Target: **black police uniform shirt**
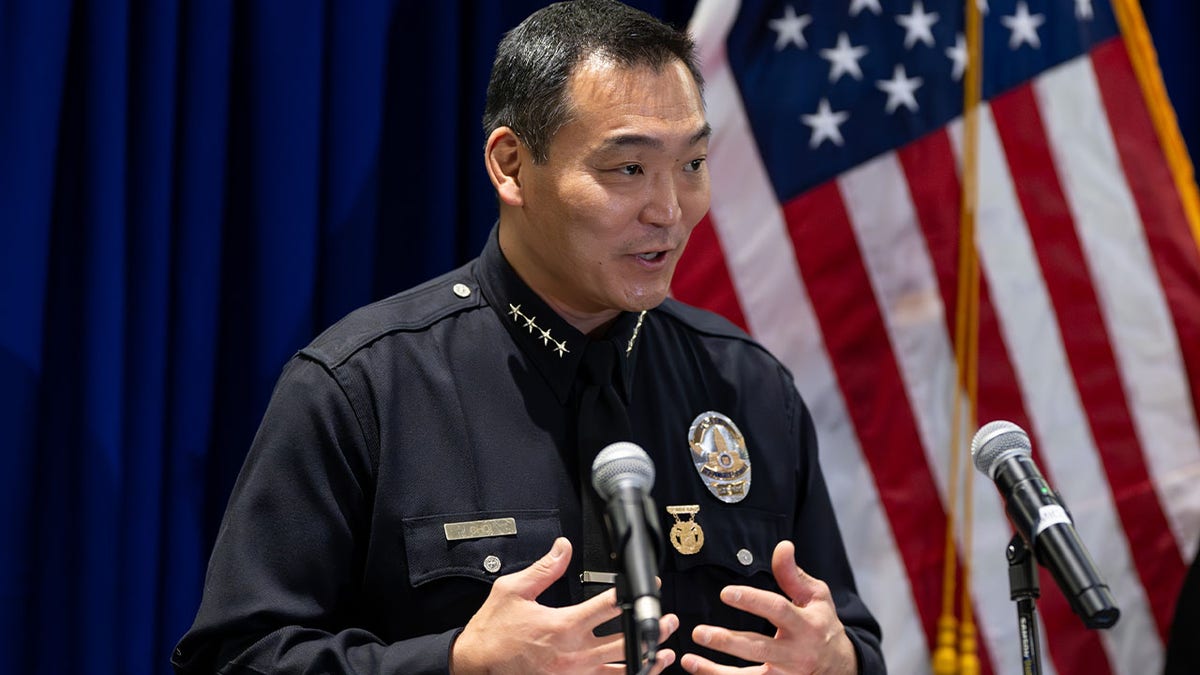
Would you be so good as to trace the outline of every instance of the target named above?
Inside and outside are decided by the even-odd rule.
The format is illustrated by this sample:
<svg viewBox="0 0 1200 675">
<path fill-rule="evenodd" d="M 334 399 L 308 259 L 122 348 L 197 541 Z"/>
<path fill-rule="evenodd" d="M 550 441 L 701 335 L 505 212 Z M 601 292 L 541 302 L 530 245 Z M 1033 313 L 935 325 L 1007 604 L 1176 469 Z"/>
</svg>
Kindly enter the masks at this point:
<svg viewBox="0 0 1200 675">
<path fill-rule="evenodd" d="M 193 625 L 171 659 L 179 672 L 313 672 L 402 673 L 447 672 L 452 641 L 482 603 L 497 576 L 521 570 L 548 552 L 558 535 L 573 541 L 571 568 L 538 601 L 560 607 L 580 601 L 582 567 L 580 474 L 574 445 L 576 377 L 587 337 L 562 320 L 524 284 L 502 256 L 494 230 L 480 258 L 438 279 L 351 313 L 296 355 L 285 367 L 232 494 L 209 564 L 201 605 Z M 778 590 L 770 568 L 774 545 L 785 538 L 796 543 L 796 562 L 809 574 L 827 582 L 864 673 L 884 672 L 878 625 L 858 596 L 818 462 L 814 426 L 786 368 L 737 328 L 712 314 L 669 300 L 652 311 L 622 315 L 605 335 L 619 347 L 617 387 L 627 403 L 634 441 L 651 455 L 657 475 L 652 494 L 664 534 L 679 520 L 694 520 L 704 534 L 700 550 L 685 554 L 668 544 L 660 568 L 663 612 L 676 612 L 682 625 L 664 646 L 730 663 L 737 661 L 692 643 L 691 628 L 700 623 L 775 634 L 768 621 L 723 605 L 718 591 L 731 583 Z M 695 466 L 688 440 L 693 421 L 710 410 L 726 417 L 741 431 L 750 463 L 751 483 L 741 500 L 730 504 L 716 497 Z M 506 518 L 515 526 L 489 535 L 448 540 L 446 525 Z M 667 513 L 670 506 L 699 507 L 692 516 Z"/>
</svg>

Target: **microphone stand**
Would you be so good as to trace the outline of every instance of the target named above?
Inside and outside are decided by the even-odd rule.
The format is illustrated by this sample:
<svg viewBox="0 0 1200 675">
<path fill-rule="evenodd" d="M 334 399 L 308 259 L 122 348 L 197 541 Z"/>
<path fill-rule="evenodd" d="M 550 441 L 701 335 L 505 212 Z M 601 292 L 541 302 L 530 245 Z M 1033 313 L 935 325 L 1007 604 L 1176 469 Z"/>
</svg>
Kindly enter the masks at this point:
<svg viewBox="0 0 1200 675">
<path fill-rule="evenodd" d="M 656 661 L 657 639 L 647 639 L 642 629 L 635 620 L 633 591 L 623 568 L 624 551 L 633 538 L 630 534 L 636 524 L 615 522 L 610 511 L 606 520 L 613 542 L 614 559 L 618 570 L 615 583 L 617 605 L 622 609 L 621 623 L 625 646 L 626 675 L 644 675 L 652 669 Z M 643 518 L 639 524 L 647 533 L 655 560 L 661 559 L 662 536 L 661 527 L 651 514 L 655 513 L 654 501 L 647 494 L 644 498 Z"/>
<path fill-rule="evenodd" d="M 621 620 L 621 625 L 624 638 L 626 671 L 627 675 L 638 675 L 641 671 L 642 656 L 640 652 L 641 638 L 640 633 L 633 619 L 632 602 L 628 581 L 624 574 L 618 574 L 616 580 L 617 605 L 622 609 Z"/>
<path fill-rule="evenodd" d="M 1022 661 L 1022 673 L 1029 675 L 1041 675 L 1042 671 L 1035 602 L 1040 593 L 1036 567 L 1034 558 L 1020 534 L 1014 536 L 1007 546 L 1006 553 L 1009 569 L 1010 598 L 1017 602 L 1018 627 Z"/>
</svg>

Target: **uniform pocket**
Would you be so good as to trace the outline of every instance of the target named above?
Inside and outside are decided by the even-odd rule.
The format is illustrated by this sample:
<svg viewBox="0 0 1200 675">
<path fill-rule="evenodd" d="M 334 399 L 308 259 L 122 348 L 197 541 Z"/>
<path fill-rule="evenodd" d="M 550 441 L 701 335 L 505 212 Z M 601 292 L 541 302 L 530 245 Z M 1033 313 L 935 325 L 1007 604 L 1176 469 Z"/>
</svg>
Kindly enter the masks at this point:
<svg viewBox="0 0 1200 675">
<path fill-rule="evenodd" d="M 521 510 L 454 513 L 403 519 L 402 524 L 410 583 L 414 587 L 445 577 L 467 577 L 490 582 L 499 576 L 523 569 L 547 553 L 562 531 L 557 510 Z M 473 527 L 469 524 L 503 518 L 513 518 L 515 533 L 491 534 L 486 527 Z M 446 524 L 458 524 L 460 530 L 466 530 L 466 538 L 451 541 L 446 534 Z"/>
<path fill-rule="evenodd" d="M 671 524 L 668 524 L 664 533 L 668 541 L 668 552 L 677 571 L 684 572 L 703 566 L 712 566 L 741 577 L 749 577 L 762 571 L 770 575 L 771 558 L 775 545 L 782 539 L 785 516 L 743 507 L 705 507 L 694 517 L 704 534 L 703 545 L 693 554 L 682 554 L 671 543 Z"/>
</svg>

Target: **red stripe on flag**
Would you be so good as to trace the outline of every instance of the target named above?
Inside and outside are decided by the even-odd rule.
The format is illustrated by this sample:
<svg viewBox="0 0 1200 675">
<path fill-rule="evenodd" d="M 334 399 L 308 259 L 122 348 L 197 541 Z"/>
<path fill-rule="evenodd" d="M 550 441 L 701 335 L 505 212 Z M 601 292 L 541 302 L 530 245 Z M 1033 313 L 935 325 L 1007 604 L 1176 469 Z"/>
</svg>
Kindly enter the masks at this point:
<svg viewBox="0 0 1200 675">
<path fill-rule="evenodd" d="M 1165 638 L 1169 629 L 1174 592 L 1182 581 L 1185 567 L 1152 484 L 1128 406 L 1118 368 L 1085 257 L 1057 175 L 1032 87 L 1027 84 L 992 100 L 995 122 L 1014 180 L 1014 186 L 1036 250 L 1047 289 L 1058 316 L 1064 347 L 1135 563 L 1144 585 L 1159 632 Z"/>
<path fill-rule="evenodd" d="M 957 172 L 955 155 L 947 130 L 943 128 L 911 143 L 896 152 L 908 183 L 912 202 L 932 261 L 944 304 L 948 335 L 954 337 L 957 306 L 960 183 Z"/>
<path fill-rule="evenodd" d="M 1194 410 L 1200 420 L 1200 250 L 1189 226 L 1146 107 L 1133 103 L 1144 100 L 1123 42 L 1117 38 L 1092 51 L 1092 61 L 1122 167 L 1140 215 L 1144 231 L 1173 320 L 1190 385 Z"/>
<path fill-rule="evenodd" d="M 784 212 L 799 264 L 843 397 L 893 530 L 928 642 L 932 646 L 941 598 L 941 569 L 946 518 L 936 497 L 937 487 L 922 455 L 914 416 L 864 265 L 836 182 L 830 182 L 804 193 L 784 206 Z"/>
<path fill-rule="evenodd" d="M 948 133 L 944 130 L 928 135 L 898 151 L 898 158 L 908 180 L 911 196 L 937 278 L 944 305 L 948 334 L 954 336 L 957 307 L 960 184 L 955 167 L 955 157 Z M 1025 429 L 1031 428 L 1015 372 L 1002 336 L 997 315 L 989 293 L 986 277 L 981 274 L 979 303 L 978 414 L 980 420 L 1006 419 Z M 1101 675 L 1113 672 L 1106 653 L 1096 633 L 1084 629 L 1074 617 L 1064 596 L 1059 593 L 1044 593 L 1040 605 L 1047 631 L 1054 639 L 1048 642 L 1051 658 L 1061 672 L 1077 671 Z M 1038 581 L 1044 588 L 1055 583 L 1043 567 Z M 1004 544 L 999 542 L 995 554 L 1002 555 Z M 976 489 L 993 489 L 984 481 Z"/>
<path fill-rule="evenodd" d="M 672 285 L 672 292 L 675 298 L 685 303 L 711 310 L 720 314 L 748 332 L 748 326 L 731 277 L 727 263 L 709 213 L 699 223 L 693 230 L 688 244 L 677 266 Z"/>
</svg>

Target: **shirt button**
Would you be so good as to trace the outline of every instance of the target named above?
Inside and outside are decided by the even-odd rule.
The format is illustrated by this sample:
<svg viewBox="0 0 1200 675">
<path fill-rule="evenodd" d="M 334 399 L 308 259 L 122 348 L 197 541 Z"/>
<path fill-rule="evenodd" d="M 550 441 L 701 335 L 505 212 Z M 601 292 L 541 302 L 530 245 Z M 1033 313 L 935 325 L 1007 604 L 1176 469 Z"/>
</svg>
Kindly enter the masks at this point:
<svg viewBox="0 0 1200 675">
<path fill-rule="evenodd" d="M 456 283 L 452 288 L 453 293 L 457 296 L 461 298 L 468 298 L 471 294 L 471 289 L 467 285 L 460 283 Z"/>
<path fill-rule="evenodd" d="M 483 566 L 486 571 L 490 573 L 495 573 L 499 571 L 501 567 L 501 561 L 496 555 L 488 555 L 483 562 Z"/>
<path fill-rule="evenodd" d="M 754 560 L 754 556 L 748 549 L 742 548 L 736 554 L 737 559 L 742 565 L 747 566 L 751 565 Z"/>
</svg>

